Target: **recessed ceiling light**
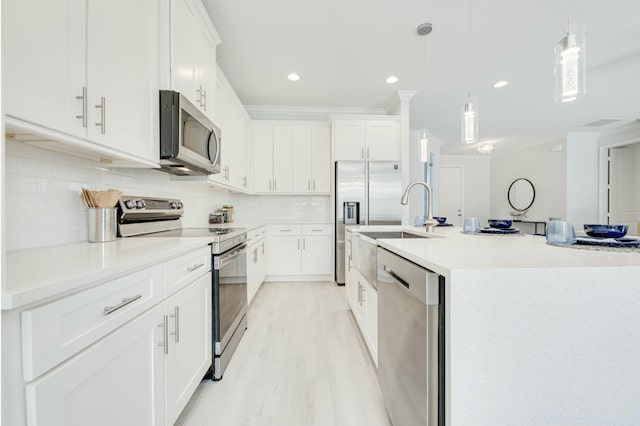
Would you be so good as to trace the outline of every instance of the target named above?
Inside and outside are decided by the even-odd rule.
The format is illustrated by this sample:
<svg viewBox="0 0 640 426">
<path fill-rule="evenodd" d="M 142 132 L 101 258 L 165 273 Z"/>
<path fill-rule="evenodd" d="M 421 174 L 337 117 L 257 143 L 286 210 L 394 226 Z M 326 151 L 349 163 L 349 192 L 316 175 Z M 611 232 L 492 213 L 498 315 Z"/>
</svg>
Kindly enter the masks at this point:
<svg viewBox="0 0 640 426">
<path fill-rule="evenodd" d="M 289 73 L 291 74 L 287 75 L 287 79 L 291 81 L 296 81 L 300 80 L 300 76 L 298 74 L 294 73 Z"/>
<path fill-rule="evenodd" d="M 501 80 L 496 82 L 491 86 L 494 88 L 500 88 L 504 87 L 508 85 L 508 82 L 503 80 Z"/>
<path fill-rule="evenodd" d="M 391 84 L 397 83 L 399 80 L 397 76 L 391 75 L 386 80 L 385 79 L 386 83 Z"/>
</svg>

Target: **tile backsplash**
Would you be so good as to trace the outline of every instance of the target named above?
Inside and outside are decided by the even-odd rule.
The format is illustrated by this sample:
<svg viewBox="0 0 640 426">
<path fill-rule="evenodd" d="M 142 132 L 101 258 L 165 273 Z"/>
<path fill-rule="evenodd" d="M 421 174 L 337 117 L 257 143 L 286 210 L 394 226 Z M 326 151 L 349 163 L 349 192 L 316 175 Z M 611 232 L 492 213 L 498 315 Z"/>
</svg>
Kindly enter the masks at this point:
<svg viewBox="0 0 640 426">
<path fill-rule="evenodd" d="M 19 143 L 7 141 L 5 155 L 5 249 L 16 250 L 76 242 L 87 240 L 87 210 L 80 196 L 81 187 L 97 190 L 115 188 L 128 195 L 155 196 L 181 199 L 185 206 L 183 227 L 208 226 L 208 214 L 224 204 L 234 204 L 234 221 L 257 221 L 269 223 L 297 221 L 331 222 L 330 196 L 274 196 L 235 194 L 202 182 L 189 182 L 172 180 L 171 175 L 156 170 L 140 169 L 103 168 L 93 162 Z"/>
</svg>

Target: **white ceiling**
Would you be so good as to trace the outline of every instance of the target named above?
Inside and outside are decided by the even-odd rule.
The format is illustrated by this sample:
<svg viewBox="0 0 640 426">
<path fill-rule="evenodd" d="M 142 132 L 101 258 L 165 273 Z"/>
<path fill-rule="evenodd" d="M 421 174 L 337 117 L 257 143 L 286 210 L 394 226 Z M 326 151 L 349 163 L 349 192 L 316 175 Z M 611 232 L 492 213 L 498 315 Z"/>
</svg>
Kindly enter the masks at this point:
<svg viewBox="0 0 640 426">
<path fill-rule="evenodd" d="M 444 143 L 442 153 L 472 153 L 474 149 L 460 143 L 460 107 L 469 89 L 478 98 L 480 140 L 495 142 L 496 153 L 563 139 L 567 131 L 603 118 L 628 120 L 640 118 L 640 0 L 630 0 L 538 1 L 498 0 L 471 1 L 470 38 L 469 44 L 469 3 L 465 0 L 269 0 L 203 0 L 222 39 L 218 49 L 218 62 L 244 105 L 278 106 L 385 108 L 398 90 L 414 90 L 418 92 L 411 102 L 411 130 L 426 130 L 431 137 Z M 587 97 L 572 103 L 558 105 L 554 101 L 553 56 L 555 43 L 562 37 L 569 16 L 576 22 L 584 22 L 587 30 Z M 423 22 L 433 23 L 433 32 L 427 37 L 417 36 L 416 27 Z M 293 84 L 285 78 L 290 71 L 300 74 L 301 80 Z M 502 79 L 510 81 L 506 88 L 492 89 L 492 83 Z M 401 80 L 395 85 L 386 84 L 384 80 L 393 73 Z"/>
</svg>

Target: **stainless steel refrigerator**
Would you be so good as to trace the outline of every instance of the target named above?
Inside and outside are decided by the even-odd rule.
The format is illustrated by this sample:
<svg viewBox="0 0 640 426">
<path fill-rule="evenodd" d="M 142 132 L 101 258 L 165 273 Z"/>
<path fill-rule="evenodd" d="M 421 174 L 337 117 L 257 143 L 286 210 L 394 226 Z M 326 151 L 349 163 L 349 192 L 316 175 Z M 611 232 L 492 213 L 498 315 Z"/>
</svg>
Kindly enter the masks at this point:
<svg viewBox="0 0 640 426">
<path fill-rule="evenodd" d="M 345 284 L 345 225 L 385 225 L 401 223 L 401 186 L 400 163 L 388 161 L 373 161 L 369 162 L 355 161 L 335 162 L 335 251 L 335 279 L 338 284 Z"/>
</svg>

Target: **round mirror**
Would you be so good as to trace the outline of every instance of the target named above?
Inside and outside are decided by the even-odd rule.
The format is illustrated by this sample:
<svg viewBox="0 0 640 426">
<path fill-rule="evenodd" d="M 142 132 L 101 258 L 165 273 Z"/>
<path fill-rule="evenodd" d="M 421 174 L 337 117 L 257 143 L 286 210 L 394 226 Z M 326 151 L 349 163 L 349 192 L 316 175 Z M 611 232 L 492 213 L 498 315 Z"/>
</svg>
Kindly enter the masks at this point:
<svg viewBox="0 0 640 426">
<path fill-rule="evenodd" d="M 535 189 L 532 183 L 528 179 L 520 178 L 514 181 L 510 186 L 508 192 L 508 200 L 511 207 L 517 211 L 526 211 L 531 207 L 535 199 Z"/>
</svg>

